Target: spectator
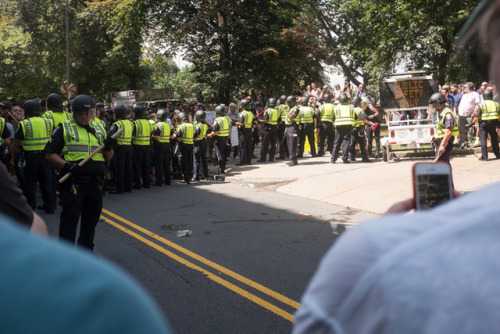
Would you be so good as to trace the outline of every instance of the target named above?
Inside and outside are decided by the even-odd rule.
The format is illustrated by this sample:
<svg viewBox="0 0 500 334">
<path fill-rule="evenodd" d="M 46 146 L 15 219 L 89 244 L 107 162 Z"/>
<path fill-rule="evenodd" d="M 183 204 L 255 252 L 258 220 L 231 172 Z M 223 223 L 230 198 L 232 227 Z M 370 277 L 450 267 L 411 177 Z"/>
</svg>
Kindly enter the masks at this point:
<svg viewBox="0 0 500 334">
<path fill-rule="evenodd" d="M 458 109 L 458 120 L 460 143 L 462 149 L 466 146 L 471 146 L 472 142 L 472 138 L 468 138 L 470 137 L 469 131 L 467 131 L 467 127 L 472 121 L 472 114 L 477 106 L 480 102 L 480 97 L 478 93 L 474 91 L 474 84 L 471 82 L 469 82 L 464 85 L 465 90 Z"/>
<path fill-rule="evenodd" d="M 459 104 L 463 95 L 460 90 L 458 84 L 453 84 L 451 87 L 451 91 L 454 101 L 454 108 L 455 116 L 457 113 Z"/>
<path fill-rule="evenodd" d="M 311 85 L 311 90 L 309 94 L 309 96 L 312 96 L 316 98 L 320 97 L 322 92 L 316 85 L 316 83 L 312 82 Z"/>
</svg>

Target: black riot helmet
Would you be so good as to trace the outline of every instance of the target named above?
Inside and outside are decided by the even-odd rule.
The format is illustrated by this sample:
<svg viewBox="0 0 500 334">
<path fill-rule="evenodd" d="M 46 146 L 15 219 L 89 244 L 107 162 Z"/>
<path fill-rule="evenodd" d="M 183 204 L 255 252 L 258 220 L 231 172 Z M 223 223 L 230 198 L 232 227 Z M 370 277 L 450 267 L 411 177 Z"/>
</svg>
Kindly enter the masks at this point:
<svg viewBox="0 0 500 334">
<path fill-rule="evenodd" d="M 489 90 L 484 90 L 483 95 L 483 99 L 486 100 L 493 100 L 493 91 Z"/>
<path fill-rule="evenodd" d="M 280 100 L 280 104 L 284 104 L 286 102 L 287 96 L 285 95 L 281 95 L 279 99 Z"/>
<path fill-rule="evenodd" d="M 114 111 L 117 119 L 126 119 L 129 113 L 129 111 L 127 107 L 123 105 L 120 105 L 116 107 Z"/>
<path fill-rule="evenodd" d="M 242 99 L 240 102 L 241 107 L 246 110 L 246 108 L 248 108 L 250 104 L 250 101 L 247 99 Z"/>
<path fill-rule="evenodd" d="M 95 108 L 95 104 L 94 100 L 90 97 L 86 95 L 82 94 L 83 95 L 79 95 L 72 101 L 71 105 L 71 109 L 73 113 L 83 112 L 87 112 Z"/>
<path fill-rule="evenodd" d="M 40 115 L 41 111 L 41 106 L 39 102 L 35 100 L 28 100 L 23 103 L 22 109 L 23 107 L 25 114 L 26 117 L 36 117 Z"/>
<path fill-rule="evenodd" d="M 275 107 L 276 105 L 276 99 L 274 98 L 270 98 L 268 101 L 268 107 Z"/>
<path fill-rule="evenodd" d="M 163 121 L 164 121 L 168 118 L 168 114 L 166 110 L 165 109 L 161 109 L 157 111 L 156 115 L 158 120 Z"/>
<path fill-rule="evenodd" d="M 224 106 L 222 105 L 220 105 L 216 107 L 215 110 L 217 115 L 224 115 L 225 109 L 224 111 Z"/>
<path fill-rule="evenodd" d="M 349 103 L 349 99 L 347 95 L 348 94 L 342 93 L 340 94 L 338 99 L 340 104 L 343 105 L 347 105 Z"/>
<path fill-rule="evenodd" d="M 361 105 L 362 99 L 361 97 L 357 96 L 356 97 L 353 101 L 355 106 L 358 107 Z"/>
<path fill-rule="evenodd" d="M 134 117 L 136 119 L 145 119 L 147 116 L 147 112 L 145 108 L 141 105 L 137 105 L 133 107 Z"/>
<path fill-rule="evenodd" d="M 446 97 L 441 93 L 439 92 L 432 94 L 429 100 L 429 105 L 433 105 L 436 104 L 441 105 L 446 103 Z"/>
<path fill-rule="evenodd" d="M 303 97 L 300 102 L 302 106 L 306 106 L 308 105 L 309 97 Z"/>
<path fill-rule="evenodd" d="M 206 115 L 205 111 L 201 110 L 198 110 L 195 114 L 195 119 L 198 121 L 205 121 Z"/>
<path fill-rule="evenodd" d="M 290 107 L 294 107 L 296 104 L 296 97 L 293 95 L 291 95 L 286 98 L 286 104 Z"/>
<path fill-rule="evenodd" d="M 51 93 L 47 98 L 46 104 L 47 108 L 47 110 L 50 110 L 56 112 L 62 112 L 63 110 L 63 102 L 62 98 L 59 94 L 55 93 Z"/>
<path fill-rule="evenodd" d="M 325 102 L 326 103 L 330 103 L 332 100 L 332 95 L 328 94 L 325 94 L 323 98 L 323 99 Z"/>
<path fill-rule="evenodd" d="M 184 122 L 187 121 L 188 117 L 186 113 L 184 112 L 180 112 L 182 113 L 179 113 L 178 117 L 180 121 L 180 122 Z"/>
</svg>

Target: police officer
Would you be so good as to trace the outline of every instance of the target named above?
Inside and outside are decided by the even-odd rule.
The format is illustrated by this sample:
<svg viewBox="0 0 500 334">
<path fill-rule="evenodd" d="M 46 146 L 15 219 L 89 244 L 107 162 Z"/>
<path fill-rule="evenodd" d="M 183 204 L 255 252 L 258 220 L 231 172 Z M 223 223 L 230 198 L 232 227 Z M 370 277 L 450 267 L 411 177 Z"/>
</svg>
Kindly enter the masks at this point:
<svg viewBox="0 0 500 334">
<path fill-rule="evenodd" d="M 299 137 L 299 151 L 297 157 L 299 158 L 303 158 L 304 148 L 306 137 L 307 137 L 310 147 L 312 156 L 315 157 L 316 153 L 315 138 L 314 133 L 316 126 L 316 120 L 314 116 L 314 108 L 308 105 L 309 97 L 302 97 L 301 102 L 300 111 L 298 117 L 300 126 Z"/>
<path fill-rule="evenodd" d="M 220 105 L 215 108 L 216 114 L 219 116 L 214 120 L 212 131 L 207 137 L 212 138 L 217 136 L 215 140 L 216 149 L 216 153 L 218 161 L 218 170 L 217 175 L 225 175 L 225 169 L 226 157 L 225 152 L 228 138 L 229 134 L 230 122 L 229 118 L 225 116 L 225 110 L 223 106 Z"/>
<path fill-rule="evenodd" d="M 321 124 L 318 146 L 318 155 L 323 157 L 325 149 L 325 139 L 328 152 L 332 151 L 335 133 L 334 126 L 333 127 L 332 117 L 334 109 L 334 106 L 331 102 L 333 97 L 329 94 L 325 94 L 323 98 L 325 102 L 319 108 Z"/>
<path fill-rule="evenodd" d="M 132 191 L 132 181 L 133 177 L 132 170 L 133 170 L 132 163 L 132 138 L 134 134 L 134 125 L 128 118 L 130 111 L 125 105 L 118 105 L 115 109 L 116 122 L 111 127 L 109 134 L 111 136 L 118 131 L 123 128 L 123 132 L 115 138 L 115 152 L 114 156 L 115 168 L 115 176 L 116 190 L 111 193 L 120 194 Z"/>
<path fill-rule="evenodd" d="M 152 130 L 151 125 L 147 119 L 147 113 L 145 109 L 142 105 L 136 105 L 134 108 L 134 136 L 132 141 L 133 157 L 133 180 L 134 184 L 133 189 L 150 188 L 150 138 Z M 141 183 L 141 178 L 142 180 L 142 186 Z"/>
<path fill-rule="evenodd" d="M 335 139 L 333 148 L 331 154 L 331 163 L 335 163 L 338 157 L 340 149 L 342 145 L 342 159 L 344 163 L 350 163 L 349 159 L 350 139 L 351 131 L 355 123 L 356 117 L 355 111 L 353 107 L 349 105 L 349 100 L 347 94 L 341 93 L 339 96 L 339 104 L 335 108 L 332 120 L 335 124 Z"/>
<path fill-rule="evenodd" d="M 162 186 L 163 183 L 169 186 L 171 185 L 171 180 L 170 159 L 171 149 L 170 140 L 174 137 L 171 130 L 171 127 L 167 121 L 168 115 L 167 111 L 164 109 L 157 110 L 158 123 L 155 124 L 152 134 L 155 166 L 156 173 L 154 186 Z"/>
<path fill-rule="evenodd" d="M 93 121 L 95 122 L 99 122 L 106 130 L 106 124 L 104 120 L 103 121 L 104 115 L 104 104 L 99 102 L 99 103 L 96 104 L 96 109 L 95 116 Z"/>
<path fill-rule="evenodd" d="M 269 162 L 273 162 L 275 158 L 275 154 L 277 138 L 278 123 L 281 122 L 279 112 L 275 109 L 276 103 L 276 99 L 270 98 L 268 101 L 268 107 L 265 111 L 262 120 L 258 121 L 263 124 L 265 128 L 262 139 L 261 155 L 259 160 L 256 161 L 260 162 L 266 162 L 268 151 L 269 149 Z"/>
<path fill-rule="evenodd" d="M 181 124 L 177 127 L 177 131 L 175 136 L 178 140 L 179 144 L 179 163 L 180 163 L 183 175 L 183 178 L 186 184 L 190 183 L 193 171 L 193 154 L 194 144 L 195 130 L 193 124 L 188 122 L 188 116 L 185 112 L 181 112 L 178 117 Z"/>
<path fill-rule="evenodd" d="M 286 127 L 285 122 L 286 114 L 289 109 L 286 103 L 287 95 L 282 95 L 279 99 L 279 105 L 275 108 L 278 110 L 280 121 L 281 121 L 278 127 L 278 133 L 279 151 L 279 155 L 278 159 L 284 160 L 288 155 L 288 148 L 284 138 L 286 138 L 285 131 Z"/>
<path fill-rule="evenodd" d="M 42 117 L 48 119 L 52 121 L 55 128 L 61 123 L 67 120 L 72 118 L 71 113 L 63 111 L 63 101 L 60 95 L 56 93 L 51 93 L 47 98 L 46 104 L 47 110 L 43 113 Z"/>
<path fill-rule="evenodd" d="M 438 92 L 431 95 L 429 102 L 430 106 L 437 112 L 437 116 L 435 124 L 435 133 L 434 142 L 436 146 L 436 160 L 449 163 L 454 139 L 458 134 L 458 128 L 454 113 L 446 104 L 447 100 L 443 94 Z"/>
<path fill-rule="evenodd" d="M 193 181 L 200 181 L 200 179 L 206 180 L 208 177 L 208 169 L 206 157 L 207 153 L 207 135 L 209 127 L 206 123 L 206 113 L 202 110 L 198 110 L 195 115 L 196 124 L 195 129 L 195 136 L 197 139 L 194 144 L 195 162 L 193 176 Z"/>
<path fill-rule="evenodd" d="M 299 107 L 296 104 L 296 97 L 293 95 L 287 97 L 286 102 L 288 109 L 286 113 L 285 122 L 285 134 L 287 139 L 287 143 L 289 155 L 289 162 L 286 164 L 289 166 L 293 166 L 298 165 L 296 151 L 297 153 L 297 146 L 299 126 L 297 122 L 297 116 L 299 115 L 300 111 Z"/>
<path fill-rule="evenodd" d="M 37 181 L 40 185 L 44 211 L 50 214 L 54 213 L 56 208 L 55 193 L 53 189 L 52 177 L 50 164 L 47 160 L 43 151 L 48 141 L 53 130 L 53 122 L 49 119 L 40 118 L 41 106 L 36 100 L 28 100 L 23 105 L 26 119 L 20 122 L 17 133 L 15 134 L 16 144 L 23 146 L 25 161 L 26 165 L 24 171 L 25 179 L 23 193 L 32 209 L 35 210 L 36 206 L 36 193 Z"/>
<path fill-rule="evenodd" d="M 240 146 L 240 161 L 237 166 L 251 165 L 252 153 L 252 146 L 253 136 L 252 129 L 254 117 L 253 113 L 249 111 L 250 105 L 250 101 L 246 99 L 242 99 L 240 103 L 242 110 L 239 115 L 237 122 L 235 123 L 238 127 L 239 138 Z"/>
<path fill-rule="evenodd" d="M 99 220 L 102 208 L 102 187 L 105 158 L 111 158 L 113 153 L 111 136 L 107 140 L 105 131 L 100 124 L 92 122 L 93 115 L 92 110 L 96 107 L 93 99 L 86 95 L 78 95 L 72 103 L 73 119 L 64 122 L 56 128 L 45 148 L 47 159 L 55 166 L 61 169 L 61 175 L 65 175 L 67 171 L 71 173 L 71 178 L 62 183 L 61 188 L 62 210 L 60 219 L 59 238 L 70 242 L 75 243 L 77 228 L 79 220 L 81 225 L 77 244 L 93 251 L 94 243 L 95 228 Z M 82 166 L 77 165 L 92 152 L 102 144 L 105 144 L 105 148 L 90 159 L 87 163 Z"/>
<path fill-rule="evenodd" d="M 353 101 L 355 106 L 356 119 L 351 133 L 350 145 L 350 149 L 351 161 L 355 161 L 355 152 L 356 144 L 359 144 L 359 147 L 362 158 L 362 162 L 372 162 L 369 160 L 365 145 L 365 136 L 364 125 L 373 126 L 374 124 L 373 122 L 369 121 L 364 111 L 367 107 L 367 102 L 366 98 L 362 98 L 357 95 Z"/>
<path fill-rule="evenodd" d="M 483 94 L 483 102 L 476 106 L 472 123 L 479 122 L 479 135 L 481 142 L 481 150 L 482 154 L 479 160 L 486 161 L 488 160 L 487 140 L 489 134 L 491 140 L 491 145 L 493 152 L 497 159 L 500 158 L 500 155 L 498 141 L 497 126 L 499 119 L 499 114 L 500 106 L 498 102 L 493 100 L 493 91 L 489 90 L 485 90 Z"/>
</svg>

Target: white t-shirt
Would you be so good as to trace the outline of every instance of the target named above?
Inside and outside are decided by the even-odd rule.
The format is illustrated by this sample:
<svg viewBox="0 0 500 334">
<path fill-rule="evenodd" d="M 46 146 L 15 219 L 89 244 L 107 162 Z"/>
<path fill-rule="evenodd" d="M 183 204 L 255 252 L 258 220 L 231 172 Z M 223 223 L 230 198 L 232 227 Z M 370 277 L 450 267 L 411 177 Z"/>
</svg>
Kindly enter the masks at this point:
<svg viewBox="0 0 500 334">
<path fill-rule="evenodd" d="M 476 105 L 480 103 L 480 97 L 478 93 L 476 92 L 470 92 L 468 93 L 463 95 L 458 108 L 458 112 L 459 116 L 467 117 L 472 115 L 473 112 L 476 106 Z"/>
</svg>

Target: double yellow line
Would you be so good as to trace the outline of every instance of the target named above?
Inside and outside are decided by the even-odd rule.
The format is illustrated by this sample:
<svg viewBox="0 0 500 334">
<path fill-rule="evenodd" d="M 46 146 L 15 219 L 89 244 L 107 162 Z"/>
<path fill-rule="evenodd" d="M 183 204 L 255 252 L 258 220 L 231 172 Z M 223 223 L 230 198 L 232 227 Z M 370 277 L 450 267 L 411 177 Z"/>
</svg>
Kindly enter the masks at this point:
<svg viewBox="0 0 500 334">
<path fill-rule="evenodd" d="M 102 209 L 102 213 L 107 216 L 101 215 L 105 222 L 113 226 L 162 253 L 174 260 L 184 265 L 205 275 L 212 280 L 232 291 L 246 298 L 260 306 L 278 315 L 293 323 L 294 316 L 290 313 L 243 289 L 199 266 L 166 249 L 162 246 L 150 240 L 128 228 L 128 226 L 159 242 L 171 248 L 224 274 L 289 306 L 295 309 L 299 308 L 300 304 L 260 284 L 242 276 L 201 256 L 186 249 L 136 224 L 107 210 Z M 115 220 L 125 224 L 126 226 L 119 224 Z"/>
</svg>

